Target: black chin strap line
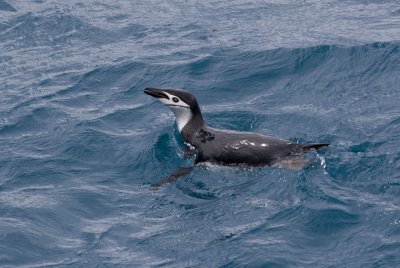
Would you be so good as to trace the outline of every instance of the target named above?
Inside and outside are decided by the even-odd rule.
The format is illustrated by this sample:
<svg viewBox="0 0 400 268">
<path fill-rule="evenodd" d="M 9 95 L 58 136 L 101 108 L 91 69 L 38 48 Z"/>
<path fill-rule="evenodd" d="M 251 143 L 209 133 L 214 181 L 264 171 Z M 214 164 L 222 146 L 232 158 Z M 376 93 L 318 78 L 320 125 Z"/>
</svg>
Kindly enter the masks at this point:
<svg viewBox="0 0 400 268">
<path fill-rule="evenodd" d="M 173 106 L 185 108 L 190 109 L 190 108 L 185 106 L 179 105 L 167 104 L 167 106 Z"/>
</svg>

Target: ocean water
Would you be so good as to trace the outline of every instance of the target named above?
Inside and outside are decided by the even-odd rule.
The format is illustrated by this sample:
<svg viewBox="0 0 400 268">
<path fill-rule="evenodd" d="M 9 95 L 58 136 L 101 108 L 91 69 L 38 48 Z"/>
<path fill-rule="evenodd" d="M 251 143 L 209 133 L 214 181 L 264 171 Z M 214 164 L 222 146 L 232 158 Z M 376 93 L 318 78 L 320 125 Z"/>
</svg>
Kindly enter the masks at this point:
<svg viewBox="0 0 400 268">
<path fill-rule="evenodd" d="M 197 1 L 120 1 L 0 0 L 0 267 L 400 267 L 400 3 L 395 0 L 335 0 Z M 330 147 L 309 155 L 310 165 L 299 171 L 282 168 L 240 168 L 201 165 L 175 183 L 166 185 L 157 191 L 150 190 L 152 184 L 166 176 L 178 167 L 191 165 L 194 161 L 183 157 L 184 146 L 170 110 L 142 92 L 147 86 L 188 89 L 197 97 L 208 124 L 215 127 L 256 132 L 301 142 L 329 142 Z"/>
</svg>

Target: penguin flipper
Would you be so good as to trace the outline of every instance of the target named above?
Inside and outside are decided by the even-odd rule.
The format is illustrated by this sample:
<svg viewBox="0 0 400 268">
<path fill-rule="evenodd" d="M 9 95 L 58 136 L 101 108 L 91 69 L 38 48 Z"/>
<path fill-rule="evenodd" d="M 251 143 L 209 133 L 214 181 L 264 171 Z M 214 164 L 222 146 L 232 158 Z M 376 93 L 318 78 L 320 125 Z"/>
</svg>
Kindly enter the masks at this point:
<svg viewBox="0 0 400 268">
<path fill-rule="evenodd" d="M 162 186 L 166 184 L 175 182 L 181 177 L 186 175 L 190 173 L 194 167 L 195 166 L 191 166 L 189 167 L 180 167 L 175 170 L 172 174 L 165 178 L 156 182 L 150 189 L 151 191 L 157 190 Z"/>
<path fill-rule="evenodd" d="M 318 148 L 329 146 L 329 144 L 327 143 L 319 143 L 317 144 L 306 144 L 301 146 L 301 147 L 303 150 L 304 151 L 308 151 L 314 149 L 320 149 Z"/>
</svg>

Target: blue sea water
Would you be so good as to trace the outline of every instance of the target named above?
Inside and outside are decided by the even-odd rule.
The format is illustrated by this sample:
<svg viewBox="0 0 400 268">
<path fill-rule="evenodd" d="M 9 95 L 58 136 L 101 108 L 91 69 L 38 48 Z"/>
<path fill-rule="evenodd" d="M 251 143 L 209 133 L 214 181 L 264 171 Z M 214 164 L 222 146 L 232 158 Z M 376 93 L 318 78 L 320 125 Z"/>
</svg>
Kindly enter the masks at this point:
<svg viewBox="0 0 400 268">
<path fill-rule="evenodd" d="M 0 0 L 0 267 L 354 267 L 400 267 L 400 3 L 396 0 L 334 0 L 198 1 L 120 1 Z M 300 142 L 329 142 L 329 148 L 310 154 L 311 164 L 299 171 L 276 167 L 252 168 L 237 168 L 208 165 L 198 166 L 187 176 L 156 191 L 150 191 L 151 185 L 180 166 L 190 166 L 194 160 L 183 158 L 183 145 L 170 110 L 142 92 L 146 86 L 188 89 L 197 97 L 208 124 L 215 127 L 257 132 Z"/>
</svg>

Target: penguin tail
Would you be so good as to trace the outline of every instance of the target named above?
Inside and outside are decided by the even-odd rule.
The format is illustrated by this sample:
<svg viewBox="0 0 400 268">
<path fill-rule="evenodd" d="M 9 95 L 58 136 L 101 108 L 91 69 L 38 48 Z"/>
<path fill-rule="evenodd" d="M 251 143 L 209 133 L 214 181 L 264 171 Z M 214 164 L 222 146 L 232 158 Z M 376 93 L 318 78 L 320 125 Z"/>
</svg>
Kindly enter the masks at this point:
<svg viewBox="0 0 400 268">
<path fill-rule="evenodd" d="M 308 144 L 302 145 L 302 149 L 305 151 L 308 151 L 314 149 L 320 149 L 318 148 L 329 146 L 329 144 L 327 143 L 320 143 L 316 144 Z"/>
</svg>

